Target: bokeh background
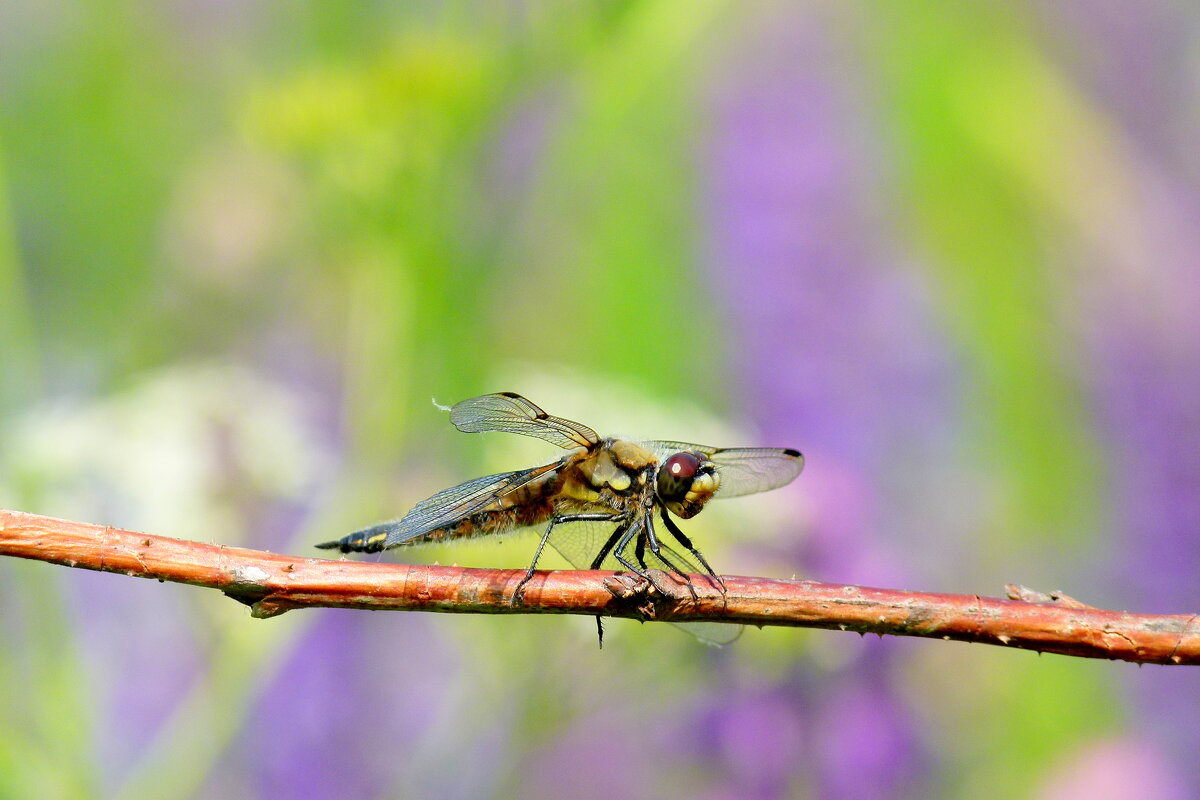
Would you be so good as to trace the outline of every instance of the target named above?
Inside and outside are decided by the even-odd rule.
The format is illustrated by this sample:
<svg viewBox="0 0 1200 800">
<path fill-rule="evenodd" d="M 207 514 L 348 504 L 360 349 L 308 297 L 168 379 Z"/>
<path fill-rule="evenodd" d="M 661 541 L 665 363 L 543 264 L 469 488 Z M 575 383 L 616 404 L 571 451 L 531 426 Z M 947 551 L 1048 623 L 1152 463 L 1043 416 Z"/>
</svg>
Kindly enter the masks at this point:
<svg viewBox="0 0 1200 800">
<path fill-rule="evenodd" d="M 787 490 L 712 506 L 688 528 L 720 571 L 999 596 L 1014 581 L 1107 607 L 1174 614 L 1200 610 L 1200 17 L 1188 2 L 729 2 L 253 3 L 236 0 L 10 0 L 0 6 L 0 506 L 188 538 L 317 556 L 311 545 L 399 513 L 424 495 L 487 471 L 523 467 L 557 455 L 543 442 L 457 435 L 433 404 L 507 389 L 610 434 L 804 449 L 808 470 Z M 749 630 L 735 645 L 713 650 L 668 626 L 612 621 L 600 652 L 591 620 L 308 611 L 262 622 L 213 592 L 5 559 L 0 575 L 0 797 L 694 797 L 1190 797 L 1200 783 L 1200 674 L 958 644 L 794 630 Z M 398 558 L 524 567 L 533 539 L 405 551 Z"/>
</svg>

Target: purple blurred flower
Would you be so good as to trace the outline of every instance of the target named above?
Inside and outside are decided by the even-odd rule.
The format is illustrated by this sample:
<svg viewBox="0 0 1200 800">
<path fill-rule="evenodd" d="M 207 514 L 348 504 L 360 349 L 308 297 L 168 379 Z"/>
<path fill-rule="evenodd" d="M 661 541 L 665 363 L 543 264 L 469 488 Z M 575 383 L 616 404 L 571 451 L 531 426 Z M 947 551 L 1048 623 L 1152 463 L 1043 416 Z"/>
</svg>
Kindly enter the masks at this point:
<svg viewBox="0 0 1200 800">
<path fill-rule="evenodd" d="M 813 465 L 848 476 L 830 490 L 868 491 L 878 484 L 899 453 L 909 452 L 920 439 L 942 436 L 952 411 L 952 358 L 937 334 L 929 293 L 916 272 L 882 260 L 891 243 L 864 238 L 863 231 L 885 230 L 877 198 L 885 192 L 880 155 L 857 131 L 869 130 L 850 55 L 835 48 L 813 19 L 814 28 L 784 24 L 731 74 L 718 76 L 713 108 L 708 161 L 713 165 L 706 192 L 707 262 L 715 293 L 724 302 L 735 367 L 736 405 L 758 420 L 771 439 L 799 443 Z M 830 579 L 862 580 L 846 568 L 864 560 L 852 541 L 878 529 L 881 498 L 858 496 L 852 531 L 843 525 L 815 526 L 811 548 L 825 560 L 818 565 Z M 847 562 L 837 563 L 838 553 L 852 554 Z"/>
<path fill-rule="evenodd" d="M 720 701 L 706 710 L 692 728 L 693 752 L 701 755 L 703 768 L 718 775 L 718 788 L 712 797 L 769 798 L 793 795 L 797 787 L 808 782 L 798 765 L 807 762 L 811 744 L 805 737 L 803 709 L 791 693 L 776 688 L 727 693 L 720 697 Z"/>
<path fill-rule="evenodd" d="M 821 695 L 819 708 L 815 716 L 813 736 L 819 755 L 817 768 L 823 797 L 890 798 L 928 796 L 922 789 L 922 776 L 928 765 L 922 749 L 914 743 L 912 725 L 908 709 L 890 690 L 885 676 L 890 661 L 876 642 L 871 645 L 877 656 L 868 667 L 858 670 L 858 676 Z"/>
<path fill-rule="evenodd" d="M 260 797 L 295 798 L 342 796 L 369 797 L 385 795 L 388 787 L 406 779 L 406 773 L 421 773 L 420 765 L 411 763 L 417 744 L 428 739 L 456 674 L 454 654 L 430 638 L 430 627 L 415 619 L 398 620 L 392 615 L 367 615 L 360 612 L 320 612 L 320 621 L 301 639 L 252 712 L 239 742 L 226 758 L 240 765 L 236 771 L 257 777 Z"/>
<path fill-rule="evenodd" d="M 69 591 L 81 663 L 87 666 L 88 693 L 96 702 L 95 727 L 97 763 L 104 765 L 102 780 L 112 789 L 138 761 L 203 672 L 204 654 L 194 631 L 178 623 L 189 616 L 190 590 L 179 586 L 165 587 L 151 581 L 135 581 L 123 576 L 72 570 L 65 578 Z"/>
<path fill-rule="evenodd" d="M 909 442 L 945 425 L 952 375 L 946 348 L 937 338 L 928 296 L 916 274 L 881 258 L 891 243 L 863 237 L 863 231 L 886 230 L 876 198 L 885 192 L 880 154 L 869 145 L 865 132 L 871 130 L 855 67 L 862 59 L 829 33 L 842 27 L 809 8 L 786 20 L 763 19 L 774 26 L 744 45 L 716 78 L 707 156 L 711 167 L 704 198 L 709 275 L 729 321 L 738 405 L 759 420 L 771 440 L 800 443 L 809 458 L 809 485 L 830 498 L 819 503 L 807 550 L 826 579 L 902 579 L 902 566 L 872 554 L 871 532 L 878 530 L 884 499 L 876 495 L 886 468 Z M 887 658 L 866 656 L 840 676 L 844 688 L 810 703 L 811 740 L 821 743 L 809 765 L 821 794 L 832 796 L 891 796 L 916 783 L 922 749 L 903 703 L 886 688 Z M 733 702 L 723 713 L 736 720 L 744 711 Z"/>
<path fill-rule="evenodd" d="M 1184 31 L 1196 32 L 1195 20 L 1177 7 L 1154 3 L 1134 14 L 1088 3 L 1056 8 L 1064 30 L 1074 31 L 1084 52 L 1105 54 L 1102 59 L 1082 59 L 1072 65 L 1078 80 L 1106 99 L 1116 117 L 1114 128 L 1129 128 L 1140 141 L 1126 140 L 1128 161 L 1118 165 L 1129 180 L 1110 216 L 1131 221 L 1120 240 L 1107 246 L 1109 230 L 1083 229 L 1075 256 L 1082 279 L 1071 286 L 1091 390 L 1091 404 L 1110 467 L 1108 491 L 1116 532 L 1109 568 L 1116 594 L 1124 606 L 1146 612 L 1185 613 L 1196 608 L 1200 581 L 1200 286 L 1200 189 L 1190 171 L 1178 169 L 1180 157 L 1194 157 L 1195 118 L 1176 98 L 1186 78 L 1177 69 Z M 1200 784 L 1200 729 L 1195 722 L 1194 704 L 1185 700 L 1200 695 L 1200 674 L 1152 669 L 1125 673 L 1135 696 L 1134 728 L 1173 757 L 1189 786 Z"/>
<path fill-rule="evenodd" d="M 654 736 L 654 726 L 620 717 L 623 709 L 612 714 L 596 713 L 560 732 L 551 744 L 535 753 L 528 762 L 518 768 L 522 786 L 521 797 L 569 797 L 581 800 L 611 800 L 624 797 L 661 796 L 648 790 L 647 782 L 655 780 L 665 764 L 655 762 L 654 754 L 662 751 L 647 739 Z"/>
<path fill-rule="evenodd" d="M 1182 800 L 1193 795 L 1154 748 L 1134 739 L 1117 739 L 1094 742 L 1058 766 L 1043 784 L 1035 796 L 1049 800 L 1096 800 L 1100 798 L 1125 798 L 1136 797 L 1145 800 Z"/>
</svg>

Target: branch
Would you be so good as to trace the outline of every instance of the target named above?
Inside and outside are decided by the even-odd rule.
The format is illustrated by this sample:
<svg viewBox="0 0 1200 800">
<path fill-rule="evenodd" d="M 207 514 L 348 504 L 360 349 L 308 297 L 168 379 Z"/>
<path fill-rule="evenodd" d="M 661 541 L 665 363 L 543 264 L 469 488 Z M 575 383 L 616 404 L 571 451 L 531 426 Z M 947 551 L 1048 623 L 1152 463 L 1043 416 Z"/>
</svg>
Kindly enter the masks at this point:
<svg viewBox="0 0 1200 800">
<path fill-rule="evenodd" d="M 915 592 L 764 578 L 727 577 L 724 596 L 698 575 L 695 598 L 682 583 L 669 584 L 658 572 L 658 590 L 637 577 L 606 571 L 539 571 L 525 587 L 522 604 L 511 605 L 511 595 L 526 571 L 357 562 L 298 557 L 167 538 L 0 509 L 0 554 L 83 568 L 209 587 L 251 606 L 253 616 L 264 619 L 295 608 L 320 607 L 434 611 L 456 613 L 539 613 L 591 615 L 686 622 L 699 621 L 809 627 L 976 642 L 1072 656 L 1164 664 L 1200 664 L 1200 615 L 1147 615 L 1095 609 L 1061 595 L 1046 595 L 1010 585 L 1010 599 Z"/>
</svg>

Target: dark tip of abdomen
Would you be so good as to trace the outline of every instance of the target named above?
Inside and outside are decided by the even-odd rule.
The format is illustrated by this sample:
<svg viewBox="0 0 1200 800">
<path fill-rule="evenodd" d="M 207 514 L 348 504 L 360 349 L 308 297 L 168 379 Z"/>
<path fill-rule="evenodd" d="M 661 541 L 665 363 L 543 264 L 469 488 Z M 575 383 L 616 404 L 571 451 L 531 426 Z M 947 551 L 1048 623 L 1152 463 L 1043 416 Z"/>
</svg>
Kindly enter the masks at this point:
<svg viewBox="0 0 1200 800">
<path fill-rule="evenodd" d="M 395 527 L 395 523 L 384 523 L 348 535 L 338 540 L 326 542 L 314 546 L 320 549 L 339 549 L 342 553 L 359 552 L 375 553 L 385 549 L 387 536 Z"/>
</svg>

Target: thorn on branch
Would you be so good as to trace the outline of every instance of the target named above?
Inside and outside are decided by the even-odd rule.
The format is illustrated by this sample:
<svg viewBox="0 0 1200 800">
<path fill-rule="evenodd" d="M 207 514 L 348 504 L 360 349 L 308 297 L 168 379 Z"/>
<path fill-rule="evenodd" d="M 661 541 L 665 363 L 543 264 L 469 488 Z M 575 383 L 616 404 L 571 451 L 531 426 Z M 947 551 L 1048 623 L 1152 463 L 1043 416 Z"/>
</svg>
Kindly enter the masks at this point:
<svg viewBox="0 0 1200 800">
<path fill-rule="evenodd" d="M 1053 590 L 1047 593 L 1043 592 L 1018 584 L 1006 584 L 1005 589 L 1009 599 L 1033 603 L 1051 603 L 1066 608 L 1094 609 L 1095 607 L 1077 600 L 1060 590 Z"/>
</svg>

